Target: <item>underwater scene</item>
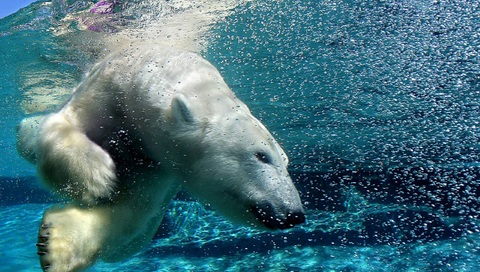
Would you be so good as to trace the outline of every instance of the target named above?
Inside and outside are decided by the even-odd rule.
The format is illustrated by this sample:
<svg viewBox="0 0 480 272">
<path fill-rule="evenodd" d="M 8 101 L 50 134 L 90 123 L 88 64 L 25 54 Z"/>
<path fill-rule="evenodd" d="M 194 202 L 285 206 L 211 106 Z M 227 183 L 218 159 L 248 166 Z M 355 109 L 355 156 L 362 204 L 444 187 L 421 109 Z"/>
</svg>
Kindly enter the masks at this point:
<svg viewBox="0 0 480 272">
<path fill-rule="evenodd" d="M 55 204 L 69 202 L 55 196 L 41 185 L 35 167 L 21 158 L 16 149 L 16 128 L 23 118 L 51 112 L 59 108 L 92 67 L 114 49 L 133 43 L 155 43 L 197 52 L 215 66 L 233 91 L 268 129 L 289 157 L 288 171 L 299 193 L 307 222 L 286 230 L 264 231 L 232 223 L 185 191 L 181 191 L 171 203 L 153 240 L 140 252 L 119 262 L 110 263 L 99 261 L 86 271 L 480 271 L 480 2 L 467 0 L 277 0 L 191 0 L 121 0 L 97 1 L 54 0 L 36 2 L 0 20 L 0 215 L 1 271 L 42 271 L 36 246 L 38 231 L 44 211 Z"/>
</svg>

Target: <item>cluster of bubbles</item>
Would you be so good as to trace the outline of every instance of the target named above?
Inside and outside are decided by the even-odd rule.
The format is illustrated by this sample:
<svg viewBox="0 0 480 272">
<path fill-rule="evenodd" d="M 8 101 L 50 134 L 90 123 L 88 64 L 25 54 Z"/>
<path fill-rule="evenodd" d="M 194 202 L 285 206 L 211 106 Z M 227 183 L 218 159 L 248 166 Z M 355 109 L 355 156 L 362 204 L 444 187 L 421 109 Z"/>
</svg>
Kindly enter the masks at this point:
<svg viewBox="0 0 480 272">
<path fill-rule="evenodd" d="M 370 219 L 377 232 L 386 231 L 385 223 L 391 221 L 392 231 L 381 239 L 385 241 L 400 229 L 412 233 L 412 239 L 419 239 L 421 232 L 431 238 L 453 236 L 451 226 L 457 229 L 475 229 L 480 207 L 478 179 L 480 155 L 479 137 L 480 81 L 480 5 L 471 1 L 283 1 L 249 5 L 239 9 L 234 18 L 218 25 L 208 56 L 216 62 L 229 83 L 241 98 L 250 103 L 252 109 L 277 136 L 290 157 L 291 170 L 308 208 L 323 211 L 348 212 L 351 206 L 364 207 L 361 211 L 366 227 Z M 365 213 L 373 204 L 398 205 L 395 211 L 381 212 L 386 206 L 377 206 L 377 212 Z M 411 225 L 430 227 L 406 229 L 403 221 L 416 223 Z"/>
</svg>

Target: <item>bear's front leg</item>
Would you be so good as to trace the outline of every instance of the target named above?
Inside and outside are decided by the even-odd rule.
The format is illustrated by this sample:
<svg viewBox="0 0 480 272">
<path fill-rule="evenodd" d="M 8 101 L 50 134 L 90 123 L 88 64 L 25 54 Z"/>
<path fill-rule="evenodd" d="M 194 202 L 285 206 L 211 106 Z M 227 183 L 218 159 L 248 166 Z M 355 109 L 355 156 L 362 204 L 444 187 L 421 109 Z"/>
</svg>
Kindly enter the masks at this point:
<svg viewBox="0 0 480 272">
<path fill-rule="evenodd" d="M 92 265 L 98 257 L 103 243 L 105 239 L 105 231 L 101 228 L 106 226 L 109 218 L 99 211 L 94 212 L 72 205 L 61 207 L 57 206 L 48 210 L 45 213 L 39 230 L 37 248 L 41 266 L 43 271 L 54 272 L 61 272 L 80 271 Z"/>
<path fill-rule="evenodd" d="M 60 113 L 56 113 L 48 116 L 43 120 L 40 133 L 38 136 L 36 150 L 38 159 L 37 166 L 42 179 L 47 186 L 63 196 L 71 198 L 84 204 L 91 205 L 96 203 L 102 199 L 107 199 L 112 195 L 116 180 L 115 166 L 114 162 L 108 153 L 88 138 L 83 131 L 73 124 L 74 120 L 68 120 Z"/>
<path fill-rule="evenodd" d="M 58 205 L 47 210 L 44 214 L 39 230 L 37 248 L 41 266 L 46 272 L 61 272 L 80 271 L 94 264 L 98 258 L 108 262 L 115 262 L 131 256 L 141 250 L 150 242 L 162 220 L 166 208 L 179 189 L 174 179 L 167 176 L 159 176 L 140 173 L 136 177 L 144 181 L 140 185 L 131 187 L 131 190 L 125 190 L 116 196 L 116 200 L 108 204 L 86 207 L 73 204 L 62 206 Z"/>
</svg>

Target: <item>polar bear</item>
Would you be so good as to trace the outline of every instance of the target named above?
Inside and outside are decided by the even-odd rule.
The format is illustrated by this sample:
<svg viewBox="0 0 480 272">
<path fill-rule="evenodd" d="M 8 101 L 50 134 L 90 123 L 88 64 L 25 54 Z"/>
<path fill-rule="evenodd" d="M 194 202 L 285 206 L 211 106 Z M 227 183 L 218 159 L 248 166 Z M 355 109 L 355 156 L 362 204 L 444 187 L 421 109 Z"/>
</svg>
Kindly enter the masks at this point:
<svg viewBox="0 0 480 272">
<path fill-rule="evenodd" d="M 287 171 L 288 158 L 265 126 L 253 116 L 246 105 L 236 97 L 213 65 L 195 53 L 150 45 L 140 45 L 114 53 L 96 65 L 78 86 L 70 98 L 58 112 L 41 117 L 31 117 L 22 121 L 18 129 L 18 151 L 28 161 L 37 164 L 39 175 L 44 185 L 61 196 L 72 200 L 70 204 L 59 205 L 45 211 L 39 231 L 37 247 L 43 271 L 78 271 L 89 267 L 98 259 L 110 262 L 119 261 L 141 250 L 153 237 L 171 200 L 180 189 L 184 188 L 232 221 L 263 229 L 286 229 L 305 222 L 305 215 L 299 195 Z"/>
</svg>

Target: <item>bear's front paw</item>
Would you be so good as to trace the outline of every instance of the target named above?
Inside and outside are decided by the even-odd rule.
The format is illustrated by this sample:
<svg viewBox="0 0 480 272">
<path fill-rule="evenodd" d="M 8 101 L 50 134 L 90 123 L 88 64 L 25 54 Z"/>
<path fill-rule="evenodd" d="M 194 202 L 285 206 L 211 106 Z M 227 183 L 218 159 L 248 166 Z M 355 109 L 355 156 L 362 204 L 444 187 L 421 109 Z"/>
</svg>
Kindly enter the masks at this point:
<svg viewBox="0 0 480 272">
<path fill-rule="evenodd" d="M 94 204 L 99 201 L 108 199 L 112 196 L 117 179 L 115 165 L 109 154 L 97 145 L 92 145 L 90 151 L 86 154 L 84 159 L 82 160 L 83 164 L 78 170 L 81 175 L 80 177 L 83 181 L 83 188 L 77 188 L 82 193 L 80 201 L 85 204 Z"/>
<path fill-rule="evenodd" d="M 37 247 L 37 253 L 40 259 L 40 264 L 43 270 L 49 272 L 61 272 L 80 271 L 91 266 L 98 257 L 103 236 L 99 233 L 103 225 L 95 225 L 102 221 L 93 213 L 71 205 L 62 207 L 58 206 L 51 208 L 45 212 L 38 234 Z"/>
<path fill-rule="evenodd" d="M 38 237 L 38 243 L 36 244 L 37 248 L 37 253 L 40 257 L 40 261 L 41 265 L 43 271 L 51 271 L 49 269 L 51 265 L 50 256 L 47 256 L 47 255 L 49 251 L 47 247 L 49 246 L 48 240 L 51 234 L 47 231 L 40 231 Z M 47 229 L 48 227 L 46 224 L 42 224 L 41 228 L 43 229 Z"/>
<path fill-rule="evenodd" d="M 76 243 L 70 239 L 74 237 L 63 236 L 56 228 L 52 226 L 52 223 L 43 223 L 40 228 L 37 244 L 37 253 L 40 259 L 40 264 L 43 271 L 48 272 L 60 272 L 79 271 L 91 265 L 92 261 L 87 258 L 82 258 L 83 256 L 79 255 L 72 249 Z"/>
<path fill-rule="evenodd" d="M 61 137 L 57 137 L 55 142 L 49 139 L 40 145 L 42 149 L 41 155 L 38 162 L 38 168 L 45 184 L 61 195 L 75 200 L 83 204 L 89 205 L 93 205 L 101 201 L 110 199 L 113 193 L 117 178 L 116 176 L 115 163 L 107 152 L 90 140 L 82 133 L 71 132 Z"/>
</svg>

